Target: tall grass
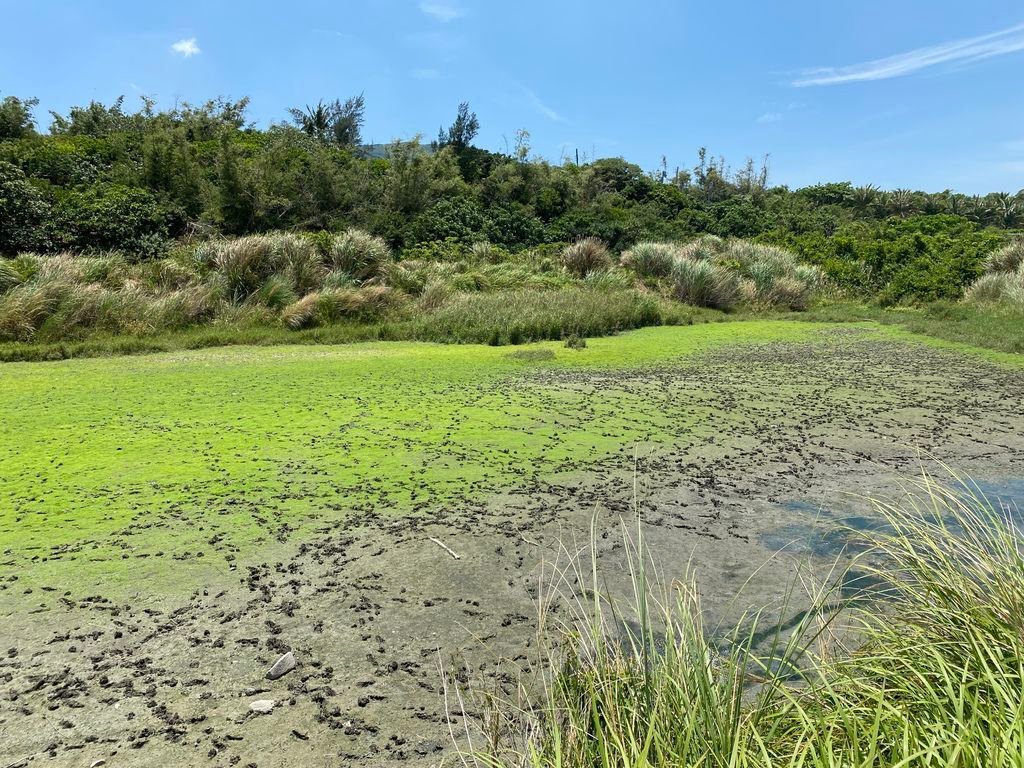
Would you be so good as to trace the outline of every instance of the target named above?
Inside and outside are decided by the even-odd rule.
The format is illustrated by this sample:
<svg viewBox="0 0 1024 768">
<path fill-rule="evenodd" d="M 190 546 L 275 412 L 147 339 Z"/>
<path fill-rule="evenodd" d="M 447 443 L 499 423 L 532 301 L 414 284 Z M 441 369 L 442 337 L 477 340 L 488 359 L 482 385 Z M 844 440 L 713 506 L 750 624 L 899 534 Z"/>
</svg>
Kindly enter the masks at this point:
<svg viewBox="0 0 1024 768">
<path fill-rule="evenodd" d="M 450 298 L 431 313 L 414 318 L 410 323 L 411 337 L 423 340 L 500 345 L 559 339 L 573 335 L 582 337 L 605 335 L 628 329 L 660 324 L 662 316 L 658 303 L 652 298 L 632 290 L 608 291 L 597 288 L 574 287 L 556 291 L 521 290 L 459 295 Z"/>
<path fill-rule="evenodd" d="M 859 563 L 878 582 L 871 594 L 840 604 L 838 588 L 814 594 L 811 608 L 790 631 L 752 615 L 717 637 L 704 626 L 698 591 L 690 577 L 664 587 L 652 576 L 639 525 L 635 535 L 624 535 L 631 585 L 628 606 L 610 596 L 593 557 L 569 556 L 550 580 L 545 605 L 559 607 L 541 616 L 542 683 L 522 686 L 513 696 L 489 697 L 481 732 L 467 731 L 474 749 L 462 748 L 466 765 L 548 768 L 705 766 L 719 768 L 820 767 L 937 768 L 941 766 L 1020 766 L 1024 755 L 1024 552 L 1017 518 L 965 484 L 950 488 L 927 476 L 910 484 L 900 500 L 872 502 L 885 530 L 870 537 L 871 550 Z"/>
<path fill-rule="evenodd" d="M 819 283 L 816 269 L 798 264 L 788 252 L 705 236 L 688 244 L 640 243 L 614 265 L 605 243 L 593 238 L 511 254 L 484 241 L 468 247 L 448 241 L 413 250 L 423 258 L 398 259 L 383 240 L 356 229 L 335 235 L 275 233 L 178 245 L 167 258 L 140 262 L 121 253 L 33 255 L 0 261 L 0 342 L 31 343 L 76 342 L 97 334 L 157 335 L 198 325 L 216 327 L 222 339 L 230 328 L 244 329 L 256 322 L 300 332 L 342 322 L 380 323 L 384 333 L 412 333 L 431 340 L 505 343 L 606 333 L 662 322 L 686 321 L 694 309 L 669 306 L 668 297 L 692 306 L 728 310 L 744 299 L 751 305 L 804 309 Z M 521 308 L 525 314 L 518 319 L 510 315 Z M 469 294 L 492 294 L 493 298 L 473 297 Z"/>
<path fill-rule="evenodd" d="M 611 257 L 607 247 L 601 240 L 593 237 L 586 237 L 566 246 L 561 255 L 561 264 L 568 272 L 577 277 L 584 277 L 592 273 L 608 270 L 612 265 Z"/>
<path fill-rule="evenodd" d="M 986 261 L 986 273 L 967 289 L 965 297 L 968 302 L 975 304 L 1003 304 L 1024 309 L 1024 237 L 1012 242 L 991 254 Z"/>
<path fill-rule="evenodd" d="M 688 258 L 678 258 L 673 262 L 671 274 L 674 298 L 691 305 L 726 310 L 733 308 L 740 296 L 740 285 L 737 276 L 726 268 L 707 260 Z"/>
<path fill-rule="evenodd" d="M 672 243 L 648 242 L 638 243 L 624 253 L 621 258 L 621 265 L 632 270 L 642 277 L 649 278 L 661 278 L 669 276 L 674 260 L 679 256 L 679 248 Z"/>
<path fill-rule="evenodd" d="M 741 302 L 752 308 L 781 308 L 797 311 L 804 311 L 825 285 L 824 274 L 816 266 L 799 263 L 796 255 L 783 249 L 740 240 L 725 240 L 712 236 L 704 236 L 684 245 L 649 242 L 641 243 L 624 253 L 621 260 L 622 265 L 641 277 L 649 279 L 667 278 L 671 294 L 679 300 L 693 305 L 727 310 Z"/>
</svg>

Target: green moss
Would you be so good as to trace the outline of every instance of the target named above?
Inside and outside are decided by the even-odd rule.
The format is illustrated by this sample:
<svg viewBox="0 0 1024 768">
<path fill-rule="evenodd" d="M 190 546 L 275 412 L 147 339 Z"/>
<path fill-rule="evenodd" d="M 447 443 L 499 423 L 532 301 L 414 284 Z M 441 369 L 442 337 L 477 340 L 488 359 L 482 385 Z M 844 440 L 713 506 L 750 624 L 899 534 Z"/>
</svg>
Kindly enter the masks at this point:
<svg viewBox="0 0 1024 768">
<path fill-rule="evenodd" d="M 0 369 L 0 429 L 11 437 L 0 450 L 0 545 L 25 572 L 20 584 L 129 584 L 144 578 L 176 591 L 227 568 L 226 552 L 237 560 L 274 542 L 283 525 L 300 535 L 354 514 L 393 515 L 435 514 L 458 499 L 517 485 L 533 477 L 586 465 L 626 449 L 637 441 L 639 418 L 649 439 L 666 440 L 685 425 L 670 422 L 640 390 L 612 390 L 595 399 L 587 386 L 547 387 L 542 380 L 522 386 L 522 376 L 538 371 L 653 366 L 727 343 L 810 338 L 816 330 L 807 324 L 755 322 L 652 329 L 590 341 L 584 351 L 566 350 L 558 341 L 531 346 L 551 356 L 512 360 L 503 348 L 384 342 L 336 347 L 240 347 L 123 358 L 9 364 Z"/>
</svg>

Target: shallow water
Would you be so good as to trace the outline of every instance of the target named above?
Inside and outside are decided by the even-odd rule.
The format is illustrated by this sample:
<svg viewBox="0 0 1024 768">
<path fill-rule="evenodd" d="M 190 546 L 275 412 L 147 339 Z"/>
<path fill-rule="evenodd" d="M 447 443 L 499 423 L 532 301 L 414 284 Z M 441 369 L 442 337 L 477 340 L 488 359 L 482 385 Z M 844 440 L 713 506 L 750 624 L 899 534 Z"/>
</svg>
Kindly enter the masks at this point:
<svg viewBox="0 0 1024 768">
<path fill-rule="evenodd" d="M 761 543 L 772 552 L 783 552 L 793 555 L 814 557 L 833 561 L 845 555 L 852 556 L 866 549 L 861 533 L 885 531 L 888 527 L 881 518 L 868 512 L 834 509 L 823 503 L 818 504 L 804 500 L 786 500 L 779 505 L 785 512 L 796 518 L 762 534 Z M 966 494 L 980 494 L 994 506 L 1002 510 L 1016 522 L 1024 523 L 1024 478 L 1000 478 L 968 481 L 964 486 Z M 862 507 L 867 503 L 862 502 L 858 505 Z"/>
</svg>

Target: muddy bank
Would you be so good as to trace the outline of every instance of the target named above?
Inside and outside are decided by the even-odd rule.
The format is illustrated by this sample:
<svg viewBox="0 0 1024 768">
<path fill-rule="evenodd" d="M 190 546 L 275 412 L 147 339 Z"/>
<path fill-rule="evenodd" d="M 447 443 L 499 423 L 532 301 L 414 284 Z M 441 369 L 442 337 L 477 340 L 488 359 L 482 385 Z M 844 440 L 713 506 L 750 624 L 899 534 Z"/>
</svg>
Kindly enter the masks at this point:
<svg viewBox="0 0 1024 768">
<path fill-rule="evenodd" d="M 168 766 L 436 765 L 450 755 L 449 721 L 455 707 L 442 698 L 440 665 L 461 681 L 502 681 L 512 667 L 498 660 L 529 664 L 541 563 L 556 556 L 559 541 L 585 540 L 591 516 L 597 514 L 603 565 L 613 575 L 622 565 L 614 526 L 633 512 L 634 489 L 645 519 L 647 542 L 667 578 L 696 568 L 706 608 L 713 617 L 726 617 L 749 605 L 773 604 L 809 552 L 799 545 L 807 527 L 826 528 L 839 516 L 864 511 L 854 496 L 892 489 L 892 476 L 917 469 L 922 452 L 993 482 L 1024 477 L 1024 374 L 930 347 L 884 341 L 856 332 L 833 332 L 815 344 L 765 344 L 714 351 L 675 366 L 639 371 L 533 369 L 509 384 L 529 391 L 539 407 L 556 408 L 565 393 L 585 391 L 594 404 L 628 395 L 651 404 L 636 426 L 635 442 L 603 462 L 568 459 L 559 475 L 528 479 L 512 492 L 473 498 L 409 518 L 379 518 L 369 509 L 298 541 L 284 534 L 263 549 L 263 559 L 214 578 L 206 588 L 178 599 L 113 601 L 72 584 L 63 599 L 36 614 L 22 595 L 0 643 L 0 765 Z M 266 670 L 286 651 L 294 652 L 299 666 L 276 681 L 265 679 Z M 561 440 L 570 442 L 576 414 L 566 412 Z M 251 702 L 273 700 L 269 714 L 254 713 Z M 766 559 L 793 538 L 792 555 Z M 757 571 L 737 603 L 735 592 Z"/>
</svg>

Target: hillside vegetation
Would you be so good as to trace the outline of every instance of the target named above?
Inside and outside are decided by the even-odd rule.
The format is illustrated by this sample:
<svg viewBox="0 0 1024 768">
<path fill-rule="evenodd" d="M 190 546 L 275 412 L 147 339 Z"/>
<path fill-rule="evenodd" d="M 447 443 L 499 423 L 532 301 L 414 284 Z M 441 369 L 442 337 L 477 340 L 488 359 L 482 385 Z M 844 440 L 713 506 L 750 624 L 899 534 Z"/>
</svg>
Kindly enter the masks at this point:
<svg viewBox="0 0 1024 768">
<path fill-rule="evenodd" d="M 397 141 L 381 151 L 364 149 L 360 133 L 365 107 L 363 97 L 286 111 L 286 121 L 257 129 L 246 118 L 247 101 L 218 100 L 161 111 L 148 99 L 138 111 L 94 102 L 54 117 L 47 133 L 38 130 L 33 100 L 7 96 L 0 105 L 0 359 L 28 359 L 231 343 L 314 340 L 407 339 L 501 344 L 606 334 L 629 328 L 724 318 L 724 314 L 811 312 L 808 318 L 914 321 L 916 331 L 1017 352 L 1012 329 L 1024 312 L 1020 252 L 1024 193 L 967 197 L 827 183 L 797 190 L 769 185 L 767 167 L 748 162 L 737 171 L 701 150 L 694 168 L 645 170 L 620 158 L 549 161 L 531 156 L 528 132 L 517 131 L 514 150 L 501 154 L 473 146 L 480 122 L 466 103 L 434 142 Z"/>
</svg>

